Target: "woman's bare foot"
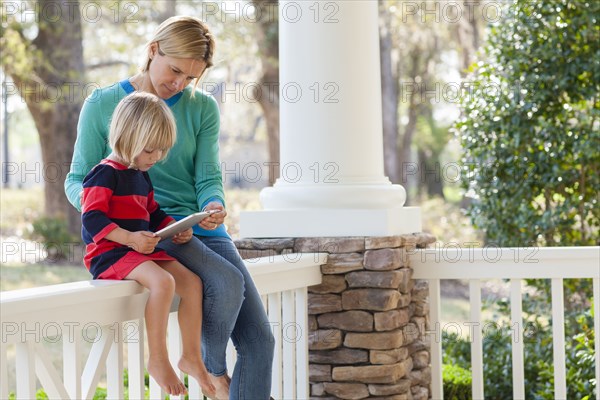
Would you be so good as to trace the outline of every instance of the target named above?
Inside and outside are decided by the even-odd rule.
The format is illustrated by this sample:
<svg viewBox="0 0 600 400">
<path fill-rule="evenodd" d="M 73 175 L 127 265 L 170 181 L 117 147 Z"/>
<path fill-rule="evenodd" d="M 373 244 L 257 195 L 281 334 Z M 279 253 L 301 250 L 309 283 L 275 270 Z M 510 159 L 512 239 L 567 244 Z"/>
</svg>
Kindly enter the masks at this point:
<svg viewBox="0 0 600 400">
<path fill-rule="evenodd" d="M 231 380 L 227 374 L 220 376 L 215 376 L 209 373 L 209 379 L 216 389 L 214 400 L 229 400 L 229 389 Z"/>
<path fill-rule="evenodd" d="M 149 375 L 153 378 L 166 393 L 170 395 L 179 395 L 186 394 L 187 390 L 184 384 L 177 376 L 168 359 L 164 360 L 150 358 L 148 362 L 148 367 L 147 367 Z"/>
<path fill-rule="evenodd" d="M 180 370 L 197 380 L 201 387 L 204 395 L 212 399 L 221 399 L 220 394 L 216 387 L 211 380 L 208 372 L 204 364 L 200 358 L 193 358 L 182 355 L 182 356 L 178 364 Z"/>
</svg>

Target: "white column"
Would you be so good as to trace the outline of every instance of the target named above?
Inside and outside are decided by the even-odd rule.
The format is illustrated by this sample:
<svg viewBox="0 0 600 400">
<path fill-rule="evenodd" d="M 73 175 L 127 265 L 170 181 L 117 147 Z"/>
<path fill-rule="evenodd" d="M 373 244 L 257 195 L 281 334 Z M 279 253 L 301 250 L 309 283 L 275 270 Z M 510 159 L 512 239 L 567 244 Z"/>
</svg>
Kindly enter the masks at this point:
<svg viewBox="0 0 600 400">
<path fill-rule="evenodd" d="M 280 132 L 281 154 L 280 177 L 272 188 L 266 188 L 260 193 L 264 211 L 243 213 L 241 217 L 241 233 L 242 237 L 313 236 L 377 236 L 421 231 L 419 209 L 404 208 L 405 190 L 401 185 L 392 185 L 383 172 L 382 115 L 377 1 L 370 0 L 355 1 L 280 1 Z"/>
</svg>

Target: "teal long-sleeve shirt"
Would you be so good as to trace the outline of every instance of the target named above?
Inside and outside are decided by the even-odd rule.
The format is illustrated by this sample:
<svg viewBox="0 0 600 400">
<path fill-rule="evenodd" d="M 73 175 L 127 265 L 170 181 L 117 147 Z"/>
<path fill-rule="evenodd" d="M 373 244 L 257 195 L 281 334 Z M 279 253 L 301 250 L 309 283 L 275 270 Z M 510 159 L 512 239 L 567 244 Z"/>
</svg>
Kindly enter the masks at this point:
<svg viewBox="0 0 600 400">
<path fill-rule="evenodd" d="M 181 92 L 166 100 L 175 118 L 177 126 L 177 139 L 167 158 L 150 169 L 149 173 L 155 189 L 155 198 L 165 212 L 178 219 L 199 211 L 210 201 L 218 201 L 225 205 L 219 156 L 219 144 L 218 140 L 220 121 L 218 105 L 212 96 L 188 86 Z M 81 196 L 83 179 L 91 169 L 111 152 L 108 142 L 109 127 L 113 112 L 120 100 L 135 90 L 127 79 L 107 87 L 96 89 L 85 101 L 79 117 L 76 140 L 72 162 L 65 183 L 65 192 L 68 199 L 75 208 L 81 211 Z M 194 234 L 210 236 L 228 236 L 222 224 L 216 230 L 206 231 L 199 227 L 194 228 Z"/>
</svg>

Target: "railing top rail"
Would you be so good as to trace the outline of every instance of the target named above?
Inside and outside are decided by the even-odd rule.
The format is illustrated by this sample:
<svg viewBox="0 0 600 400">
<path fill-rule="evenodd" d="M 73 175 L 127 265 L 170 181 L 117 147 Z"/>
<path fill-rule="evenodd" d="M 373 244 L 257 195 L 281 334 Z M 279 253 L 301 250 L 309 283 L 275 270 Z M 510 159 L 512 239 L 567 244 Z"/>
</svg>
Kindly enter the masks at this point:
<svg viewBox="0 0 600 400">
<path fill-rule="evenodd" d="M 409 256 L 414 270 L 413 277 L 417 279 L 473 279 L 534 278 L 538 279 L 549 278 L 600 278 L 600 247 L 596 246 L 582 247 L 547 247 L 505 248 L 489 246 L 484 248 L 448 246 L 441 248 L 415 249 Z"/>
<path fill-rule="evenodd" d="M 263 295 L 306 287 L 318 284 L 320 284 L 322 279 L 320 266 L 327 262 L 327 253 L 290 253 L 290 254 L 250 259 L 245 260 L 248 269 L 260 294 Z"/>
<path fill-rule="evenodd" d="M 21 289 L 0 292 L 0 302 L 6 303 L 18 300 L 23 300 L 33 298 L 41 298 L 58 294 L 75 294 L 92 289 L 113 288 L 118 286 L 120 291 L 124 288 L 132 288 L 136 286 L 132 281 L 98 280 L 86 280 L 66 283 Z"/>
<path fill-rule="evenodd" d="M 144 294 L 145 289 L 134 281 L 90 280 L 40 287 L 0 292 L 0 306 L 3 320 L 18 318 L 19 320 L 26 314 L 38 316 L 46 310 L 54 310 L 63 309 L 70 312 L 85 304 L 93 304 L 95 309 L 107 307 L 110 303 L 114 306 L 114 301 L 126 303 L 128 299 L 134 296 Z M 320 266 L 326 262 L 327 257 L 326 253 L 294 253 L 281 256 L 272 256 L 246 260 L 247 267 L 261 294 L 265 294 L 304 287 L 321 283 Z"/>
<path fill-rule="evenodd" d="M 288 253 L 290 254 L 268 256 L 257 258 L 245 259 L 246 266 L 253 277 L 258 275 L 269 274 L 275 272 L 288 271 L 300 269 L 314 265 L 321 265 L 326 263 L 327 259 L 327 253 Z"/>
</svg>

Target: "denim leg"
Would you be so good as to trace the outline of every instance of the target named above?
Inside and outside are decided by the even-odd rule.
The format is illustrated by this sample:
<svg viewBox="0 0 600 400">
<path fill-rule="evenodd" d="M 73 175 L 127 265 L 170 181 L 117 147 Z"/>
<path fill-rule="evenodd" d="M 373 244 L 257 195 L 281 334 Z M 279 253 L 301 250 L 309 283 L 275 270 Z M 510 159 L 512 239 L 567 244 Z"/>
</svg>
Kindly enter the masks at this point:
<svg viewBox="0 0 600 400">
<path fill-rule="evenodd" d="M 241 400 L 268 400 L 270 396 L 272 367 L 274 352 L 274 339 L 268 319 L 259 294 L 247 269 L 232 241 L 223 237 L 201 237 L 202 242 L 214 251 L 227 259 L 229 263 L 236 266 L 244 278 L 245 286 L 245 296 L 231 336 L 237 352 L 237 360 L 232 377 L 230 389 L 230 399 Z"/>
<path fill-rule="evenodd" d="M 182 245 L 177 245 L 168 240 L 161 242 L 157 247 L 163 249 L 200 277 L 203 283 L 203 316 L 202 339 L 203 358 L 209 372 L 217 377 L 227 373 L 226 360 L 226 349 L 230 334 L 234 329 L 244 298 L 244 276 L 237 265 L 232 264 L 225 258 L 208 247 L 196 237 L 192 237 L 191 241 Z"/>
</svg>

